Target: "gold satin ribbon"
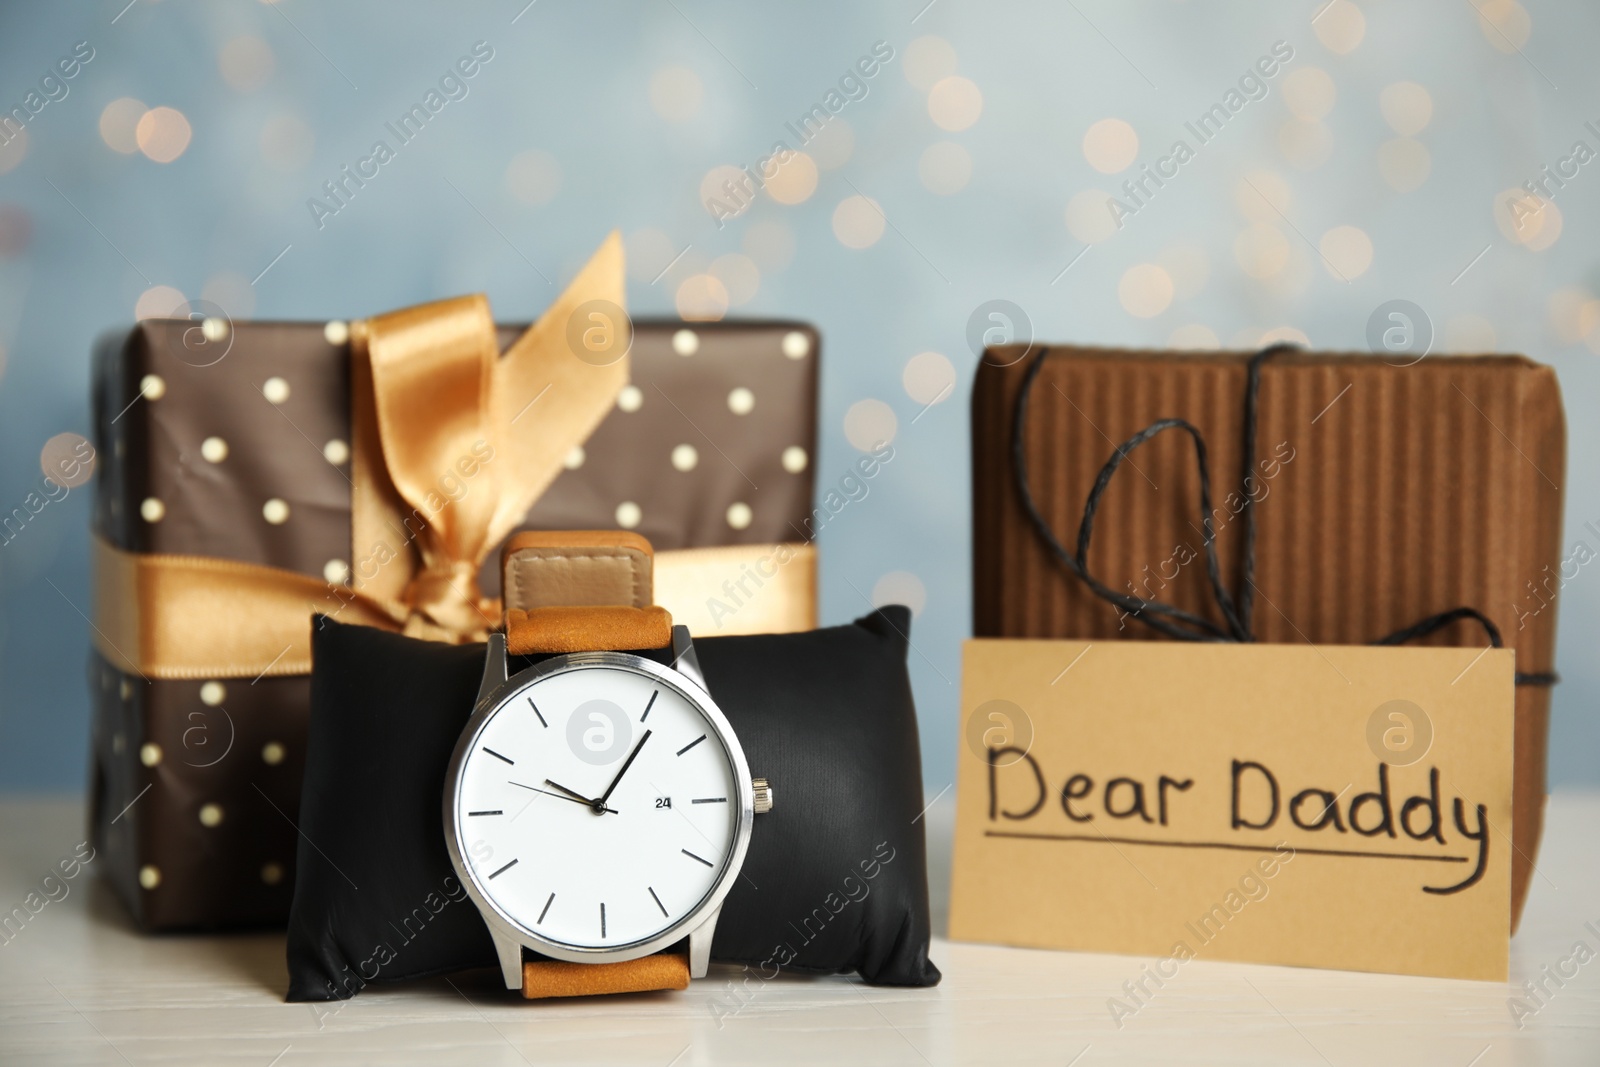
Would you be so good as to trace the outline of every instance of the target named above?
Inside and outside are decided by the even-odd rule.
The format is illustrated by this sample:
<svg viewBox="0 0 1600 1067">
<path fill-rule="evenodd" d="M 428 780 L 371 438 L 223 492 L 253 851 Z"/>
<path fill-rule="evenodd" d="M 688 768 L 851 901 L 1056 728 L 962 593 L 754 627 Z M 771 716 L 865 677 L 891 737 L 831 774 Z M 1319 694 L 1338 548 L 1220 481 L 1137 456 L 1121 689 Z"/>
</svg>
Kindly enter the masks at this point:
<svg viewBox="0 0 1600 1067">
<path fill-rule="evenodd" d="M 312 614 L 393 630 L 403 628 L 406 607 L 300 574 L 266 566 L 208 557 L 125 552 L 97 537 L 92 540 L 95 599 L 94 643 L 102 655 L 121 670 L 154 679 L 194 679 L 299 675 L 311 672 Z M 656 601 L 698 637 L 810 630 L 816 626 L 816 550 L 811 544 L 717 546 L 656 553 L 654 568 Z"/>
<path fill-rule="evenodd" d="M 499 621 L 498 605 L 480 596 L 475 579 L 484 556 L 511 532 L 561 470 L 566 455 L 594 431 L 629 378 L 627 358 L 600 366 L 576 357 L 567 344 L 567 325 L 582 304 L 604 300 L 620 312 L 625 295 L 621 237 L 614 232 L 545 313 L 501 357 L 487 300 L 478 295 L 412 307 L 357 323 L 352 331 L 355 443 L 352 506 L 352 576 L 355 589 L 380 601 L 404 604 L 407 634 L 446 641 L 478 641 Z M 625 331 L 629 323 L 621 315 L 613 327 Z"/>
<path fill-rule="evenodd" d="M 305 674 L 311 670 L 310 616 L 315 613 L 455 644 L 482 640 L 501 618 L 499 601 L 482 596 L 475 579 L 485 555 L 511 533 L 560 471 L 567 454 L 591 435 L 629 378 L 627 357 L 602 365 L 577 358 L 568 343 L 568 324 L 583 305 L 601 300 L 620 312 L 625 298 L 623 246 L 614 232 L 538 321 L 501 354 L 487 299 L 474 295 L 395 311 L 352 325 L 352 588 L 338 587 L 305 575 L 260 565 L 208 557 L 128 553 L 95 538 L 95 643 L 107 660 L 153 679 Z M 802 545 L 774 567 L 775 545 L 659 553 L 656 579 L 672 598 L 659 601 L 701 633 L 770 632 L 814 627 L 815 559 L 812 546 Z M 717 590 L 734 582 L 736 604 Z M 628 330 L 626 317 L 618 314 L 613 329 Z"/>
</svg>

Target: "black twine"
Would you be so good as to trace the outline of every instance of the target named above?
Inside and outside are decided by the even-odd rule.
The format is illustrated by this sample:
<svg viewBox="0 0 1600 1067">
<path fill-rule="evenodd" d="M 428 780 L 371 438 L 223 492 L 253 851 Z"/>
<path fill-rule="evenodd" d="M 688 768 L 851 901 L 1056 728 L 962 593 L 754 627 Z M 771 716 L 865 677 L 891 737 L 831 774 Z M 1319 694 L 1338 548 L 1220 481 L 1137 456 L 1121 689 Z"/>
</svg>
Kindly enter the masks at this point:
<svg viewBox="0 0 1600 1067">
<path fill-rule="evenodd" d="M 1033 527 L 1059 563 L 1085 583 L 1093 593 L 1155 631 L 1180 640 L 1247 643 L 1256 641 L 1252 626 L 1256 532 L 1251 481 L 1254 476 L 1258 426 L 1261 369 L 1266 360 L 1296 346 L 1277 343 L 1258 352 L 1249 360 L 1243 431 L 1241 515 L 1244 541 L 1238 596 L 1231 595 L 1223 581 L 1217 553 L 1206 445 L 1200 430 L 1183 419 L 1164 419 L 1154 422 L 1119 445 L 1099 472 L 1083 508 L 1075 554 L 1068 551 L 1040 512 L 1030 485 L 1025 445 L 1030 393 L 1050 352 L 1044 348 L 1027 369 L 1016 400 L 1012 445 L 1013 463 L 1021 503 Z M 1224 619 L 1225 626 L 1169 603 L 1119 592 L 1097 579 L 1089 570 L 1088 555 L 1097 508 L 1116 471 L 1133 450 L 1169 429 L 1183 430 L 1195 444 L 1207 574 L 1214 599 Z M 1471 607 L 1459 607 L 1436 614 L 1370 643 L 1377 646 L 1395 646 L 1433 633 L 1461 619 L 1472 619 L 1482 626 L 1494 648 L 1505 647 L 1498 627 L 1483 613 Z M 1515 672 L 1514 681 L 1519 686 L 1552 686 L 1560 680 L 1555 672 Z"/>
</svg>

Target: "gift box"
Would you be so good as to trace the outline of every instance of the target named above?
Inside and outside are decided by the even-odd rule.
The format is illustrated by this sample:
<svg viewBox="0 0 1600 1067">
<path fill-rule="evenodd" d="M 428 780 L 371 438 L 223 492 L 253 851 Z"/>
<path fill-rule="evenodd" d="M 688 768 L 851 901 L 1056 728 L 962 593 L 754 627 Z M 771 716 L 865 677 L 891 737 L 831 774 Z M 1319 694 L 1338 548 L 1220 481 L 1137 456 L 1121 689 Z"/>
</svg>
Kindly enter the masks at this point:
<svg viewBox="0 0 1600 1067">
<path fill-rule="evenodd" d="M 1202 465 L 1209 478 L 1212 518 L 1225 589 L 1240 590 L 1247 556 L 1255 609 L 1246 630 L 1261 642 L 1365 645 L 1459 607 L 1482 612 L 1516 654 L 1512 851 L 1512 910 L 1520 915 L 1537 853 L 1543 817 L 1548 717 L 1561 556 L 1565 426 L 1554 370 L 1518 356 L 1436 357 L 1401 366 L 1365 355 L 1276 352 L 1261 365 L 1248 482 L 1243 478 L 1249 353 L 1193 354 L 1036 346 L 993 348 L 977 372 L 973 397 L 974 633 L 978 637 L 1153 640 L 1166 636 L 1148 624 L 1172 619 L 1117 606 L 1095 594 L 1061 557 L 1075 558 L 1086 503 L 1104 466 L 1129 439 L 1159 420 L 1185 420 L 1204 440 L 1203 460 L 1186 432 L 1160 433 L 1125 457 L 1095 506 L 1088 570 L 1114 593 L 1169 604 L 1229 632 L 1205 563 L 1200 497 Z M 1486 626 L 1459 616 L 1413 643 L 1487 646 Z M 1247 545 L 1246 498 L 1254 518 L 1253 550 Z M 1019 457 L 1037 522 L 1019 483 Z"/>
<path fill-rule="evenodd" d="M 113 886 L 145 930 L 283 923 L 292 893 L 308 701 L 309 647 L 314 613 L 457 643 L 479 639 L 497 620 L 497 544 L 517 529 L 632 527 L 657 545 L 657 599 L 695 633 L 722 634 L 807 630 L 815 626 L 815 553 L 805 532 L 812 505 L 818 334 L 802 322 L 633 322 L 630 351 L 621 310 L 621 253 L 614 238 L 534 327 L 494 325 L 482 299 L 444 302 L 352 324 L 149 320 L 100 344 L 94 358 L 94 405 L 100 475 L 94 527 L 96 606 L 90 674 L 93 708 L 90 827 Z M 726 581 L 747 594 L 731 599 L 720 593 Z"/>
</svg>

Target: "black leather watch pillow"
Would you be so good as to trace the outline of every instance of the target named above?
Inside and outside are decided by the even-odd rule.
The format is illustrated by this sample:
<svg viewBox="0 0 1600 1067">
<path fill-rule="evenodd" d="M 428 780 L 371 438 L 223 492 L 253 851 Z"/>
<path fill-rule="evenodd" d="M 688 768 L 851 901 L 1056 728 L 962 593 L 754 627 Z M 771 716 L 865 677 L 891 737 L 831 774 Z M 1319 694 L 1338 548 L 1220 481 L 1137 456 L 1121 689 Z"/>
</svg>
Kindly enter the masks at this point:
<svg viewBox="0 0 1600 1067">
<path fill-rule="evenodd" d="M 909 612 L 890 606 L 848 625 L 795 634 L 707 638 L 694 642 L 708 687 L 738 736 L 753 772 L 772 781 L 776 806 L 757 820 L 742 871 L 724 904 L 711 949 L 715 961 L 748 965 L 754 974 L 858 972 L 869 984 L 929 986 L 941 976 L 927 956 L 930 936 L 918 729 L 905 665 Z M 445 646 L 319 617 L 314 636 L 311 717 L 300 819 L 301 837 L 287 943 L 291 1002 L 348 998 L 370 981 L 393 981 L 498 964 L 487 930 L 452 868 L 444 842 L 442 795 L 447 762 L 473 704 L 483 667 L 484 646 Z"/>
</svg>

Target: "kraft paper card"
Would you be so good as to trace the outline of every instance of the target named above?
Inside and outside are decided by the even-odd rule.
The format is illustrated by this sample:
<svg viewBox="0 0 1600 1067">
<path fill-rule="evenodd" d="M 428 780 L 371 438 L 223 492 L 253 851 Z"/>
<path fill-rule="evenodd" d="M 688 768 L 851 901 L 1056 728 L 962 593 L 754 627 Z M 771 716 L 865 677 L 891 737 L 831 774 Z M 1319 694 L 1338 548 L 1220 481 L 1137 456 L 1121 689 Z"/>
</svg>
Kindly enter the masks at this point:
<svg viewBox="0 0 1600 1067">
<path fill-rule="evenodd" d="M 1168 972 L 1190 959 L 1219 959 L 1486 980 L 1506 980 L 1510 923 L 1510 852 L 1514 652 L 1509 650 L 991 639 L 968 641 L 964 651 L 963 711 L 950 926 L 952 939 L 1159 957 Z"/>
</svg>

